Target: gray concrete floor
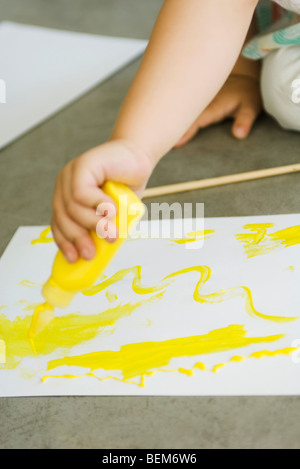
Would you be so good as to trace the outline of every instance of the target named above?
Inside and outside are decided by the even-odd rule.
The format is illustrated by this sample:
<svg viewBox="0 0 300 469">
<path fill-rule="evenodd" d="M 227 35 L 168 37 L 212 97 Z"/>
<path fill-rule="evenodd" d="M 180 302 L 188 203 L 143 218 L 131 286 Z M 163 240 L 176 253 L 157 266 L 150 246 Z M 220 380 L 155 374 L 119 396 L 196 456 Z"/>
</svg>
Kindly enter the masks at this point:
<svg viewBox="0 0 300 469">
<path fill-rule="evenodd" d="M 151 449 L 240 448 L 300 448 L 300 397 L 242 397 L 238 398 L 200 397 L 45 397 L 39 398 L 0 398 L 0 448 L 147 448 Z M 57 173 L 65 163 L 85 150 L 104 141 L 109 135 L 120 105 L 138 66 L 136 62 L 0 152 L 1 195 L 0 202 L 0 253 L 4 250 L 18 225 L 40 225 L 50 223 L 51 199 Z M 155 169 L 149 185 L 157 185 L 299 162 L 300 134 L 282 131 L 268 116 L 261 116 L 251 136 L 245 142 L 237 142 L 231 137 L 229 122 L 205 130 L 194 140 L 184 148 L 171 151 Z M 0 0 L 0 19 L 70 30 L 144 39 L 148 38 L 162 0 L 62 0 L 55 2 L 48 0 Z M 300 202 L 299 189 L 300 173 L 275 178 L 165 197 L 159 200 L 171 202 L 204 202 L 206 217 L 298 213 Z"/>
</svg>

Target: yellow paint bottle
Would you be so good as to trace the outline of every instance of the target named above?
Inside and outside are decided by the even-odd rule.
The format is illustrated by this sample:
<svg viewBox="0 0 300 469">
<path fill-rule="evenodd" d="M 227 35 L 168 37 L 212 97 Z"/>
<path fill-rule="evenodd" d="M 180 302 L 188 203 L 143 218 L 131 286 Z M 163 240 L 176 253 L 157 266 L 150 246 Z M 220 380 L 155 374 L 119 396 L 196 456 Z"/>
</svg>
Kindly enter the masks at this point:
<svg viewBox="0 0 300 469">
<path fill-rule="evenodd" d="M 63 308 L 68 306 L 76 294 L 92 286 L 105 270 L 129 234 L 131 230 L 144 214 L 144 205 L 134 193 L 124 185 L 119 183 L 108 181 L 102 187 L 103 191 L 112 198 L 116 205 L 117 211 L 115 222 L 119 236 L 115 242 L 110 243 L 97 235 L 96 232 L 90 232 L 96 246 L 96 254 L 94 258 L 88 261 L 81 258 L 72 264 L 68 263 L 61 251 L 58 252 L 54 261 L 51 277 L 45 284 L 42 291 L 43 296 L 46 301 L 43 305 L 38 306 L 34 314 L 30 328 L 29 335 L 31 339 L 49 323 L 54 314 L 54 308 L 59 307 Z"/>
</svg>

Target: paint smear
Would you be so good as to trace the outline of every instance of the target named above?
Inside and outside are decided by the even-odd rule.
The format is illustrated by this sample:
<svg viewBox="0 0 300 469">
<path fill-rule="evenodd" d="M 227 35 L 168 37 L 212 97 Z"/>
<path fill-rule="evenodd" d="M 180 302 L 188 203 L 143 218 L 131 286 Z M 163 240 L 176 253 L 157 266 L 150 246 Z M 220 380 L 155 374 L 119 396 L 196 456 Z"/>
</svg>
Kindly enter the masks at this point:
<svg viewBox="0 0 300 469">
<path fill-rule="evenodd" d="M 34 338 L 34 343 L 29 339 L 28 333 L 33 315 L 28 315 L 23 318 L 18 317 L 13 320 L 8 319 L 4 314 L 0 315 L 0 338 L 6 341 L 6 347 L 7 359 L 4 367 L 9 369 L 14 368 L 20 363 L 23 358 L 31 357 L 37 354 L 45 356 L 60 348 L 66 353 L 75 346 L 83 343 L 94 338 L 98 335 L 106 328 L 114 325 L 123 318 L 129 316 L 139 307 L 150 304 L 161 299 L 164 293 L 159 294 L 133 304 L 130 303 L 118 306 L 97 314 L 83 315 L 79 313 L 66 315 L 59 317 L 54 317 L 50 324 Z"/>
<path fill-rule="evenodd" d="M 258 223 L 254 224 L 248 224 L 244 226 L 244 230 L 249 230 L 249 233 L 236 234 L 236 239 L 240 241 L 244 246 L 245 253 L 248 258 L 251 258 L 256 256 L 268 254 L 280 249 L 293 246 L 300 244 L 300 225 L 295 226 L 271 233 L 268 231 L 275 226 L 273 223 Z"/>
<path fill-rule="evenodd" d="M 177 244 L 185 244 L 195 242 L 200 240 L 207 239 L 213 235 L 215 231 L 213 230 L 201 230 L 199 231 L 195 231 L 188 233 L 187 234 L 186 238 L 176 239 L 168 239 L 168 241 L 174 242 Z"/>
<path fill-rule="evenodd" d="M 30 327 L 28 335 L 29 335 L 29 339 L 32 345 L 34 341 L 35 336 L 41 332 L 54 318 L 54 308 L 50 303 L 44 302 L 46 303 L 40 304 L 35 308 Z"/>
<path fill-rule="evenodd" d="M 141 282 L 141 266 L 135 266 L 130 268 L 120 270 L 112 276 L 108 278 L 104 281 L 84 291 L 83 294 L 87 296 L 95 295 L 124 278 L 129 273 L 133 274 L 132 288 L 135 293 L 140 294 L 147 294 L 165 290 L 178 276 L 195 271 L 200 274 L 200 278 L 196 285 L 193 296 L 195 301 L 202 303 L 217 303 L 234 298 L 240 297 L 244 300 L 245 310 L 250 316 L 280 323 L 293 321 L 298 319 L 298 317 L 272 316 L 263 314 L 257 311 L 254 306 L 252 291 L 247 287 L 243 286 L 231 288 L 210 294 L 203 295 L 199 293 L 211 276 L 211 269 L 207 266 L 195 266 L 183 269 L 169 275 L 153 286 L 144 286 Z"/>
<path fill-rule="evenodd" d="M 118 297 L 115 293 L 108 291 L 106 293 L 106 297 L 110 303 L 111 303 L 115 302 L 118 298 Z"/>
<path fill-rule="evenodd" d="M 284 337 L 284 335 L 274 335 L 262 337 L 246 337 L 247 332 L 242 325 L 230 325 L 228 327 L 211 331 L 207 334 L 173 339 L 159 342 L 147 342 L 122 345 L 119 351 L 102 351 L 48 361 L 47 370 L 52 370 L 62 366 L 88 368 L 91 374 L 98 370 L 115 371 L 121 372 L 123 377 L 123 381 L 127 382 L 134 378 L 139 377 L 141 380 L 140 385 L 144 386 L 144 377 L 153 374 L 157 368 L 159 370 L 163 367 L 168 366 L 172 359 L 182 357 L 188 357 L 227 351 L 255 344 L 276 342 Z M 64 375 L 61 377 L 69 377 L 72 375 Z M 44 376 L 44 380 L 52 376 Z M 205 365 L 201 364 L 203 370 Z"/>
<path fill-rule="evenodd" d="M 33 311 L 41 304 L 39 303 L 33 303 L 27 300 L 20 300 L 16 303 L 14 304 L 19 305 L 26 305 L 22 308 L 23 310 L 24 311 Z"/>
<path fill-rule="evenodd" d="M 25 286 L 23 287 L 30 288 L 40 288 L 44 285 L 42 284 L 30 281 L 25 279 L 18 283 L 18 285 Z"/>
<path fill-rule="evenodd" d="M 52 237 L 48 237 L 51 231 L 51 227 L 49 226 L 40 233 L 39 238 L 32 240 L 31 243 L 33 245 L 40 243 L 49 243 L 54 242 L 54 238 Z"/>
</svg>

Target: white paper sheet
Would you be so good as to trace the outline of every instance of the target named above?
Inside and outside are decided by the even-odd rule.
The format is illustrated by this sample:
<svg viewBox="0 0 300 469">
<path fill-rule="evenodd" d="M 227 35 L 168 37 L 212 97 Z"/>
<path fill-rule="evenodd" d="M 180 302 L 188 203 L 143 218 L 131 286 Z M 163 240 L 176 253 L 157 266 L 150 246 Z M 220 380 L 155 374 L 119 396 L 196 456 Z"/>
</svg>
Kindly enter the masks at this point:
<svg viewBox="0 0 300 469">
<path fill-rule="evenodd" d="M 94 296 L 78 294 L 68 308 L 56 311 L 56 317 L 44 332 L 42 352 L 37 341 L 38 359 L 33 355 L 22 320 L 29 322 L 33 313 L 33 305 L 42 302 L 41 286 L 49 277 L 56 250 L 54 242 L 32 244 L 45 227 L 19 227 L 0 261 L 0 335 L 2 347 L 0 357 L 6 356 L 6 363 L 0 365 L 0 396 L 79 395 L 298 395 L 300 391 L 300 295 L 300 215 L 205 219 L 205 240 L 178 243 L 169 239 L 143 239 L 141 233 L 148 233 L 149 223 L 143 220 L 137 235 L 127 240 L 105 273 L 106 280 L 122 270 L 141 265 L 141 290 L 133 290 L 134 269 Z M 213 352 L 207 351 L 189 356 L 189 346 L 196 336 L 203 336 L 198 340 L 217 347 Z M 161 361 L 160 345 L 171 339 L 191 338 L 173 350 L 171 345 L 164 348 L 171 356 Z M 258 343 L 239 344 L 228 350 L 228 341 L 240 336 L 241 330 L 252 343 L 255 337 Z M 90 354 L 84 366 L 78 365 L 78 358 L 91 353 L 100 354 L 100 364 L 95 370 Z M 123 357 L 123 366 L 107 369 L 107 358 L 113 355 L 117 361 Z M 127 366 L 140 370 L 124 382 L 124 370 Z M 163 284 L 162 279 L 182 269 L 190 269 L 173 277 L 169 285 Z M 135 344 L 148 343 L 146 355 L 135 351 Z M 225 329 L 224 341 L 206 334 Z M 61 317 L 67 321 L 67 328 L 59 328 Z M 153 367 L 144 364 L 145 356 L 152 360 Z M 143 291 L 144 286 L 157 288 L 150 292 Z M 238 356 L 244 357 L 244 361 L 229 361 Z M 71 360 L 70 364 L 59 365 L 67 357 Z M 203 269 L 202 273 L 209 274 L 206 279 L 200 275 L 199 266 Z M 264 356 L 257 359 L 257 353 L 263 351 Z M 252 296 L 252 307 L 249 303 L 249 291 Z M 69 346 L 75 336 L 76 345 Z M 42 377 L 57 376 L 43 381 Z M 71 374 L 74 378 L 58 377 Z M 283 322 L 273 321 L 280 316 Z M 287 323 L 286 318 L 297 318 Z M 277 357 L 270 355 L 279 350 Z M 200 276 L 204 280 L 199 287 Z M 82 327 L 78 332 L 78 320 Z M 216 370 L 218 364 L 226 364 Z M 290 350 L 286 355 L 282 350 Z"/>
<path fill-rule="evenodd" d="M 144 52 L 147 41 L 102 36 L 56 30 L 7 22 L 1 22 L 0 27 L 0 78 L 6 86 L 6 104 L 0 104 L 0 149 L 82 95 L 90 89 L 104 80 Z"/>
</svg>

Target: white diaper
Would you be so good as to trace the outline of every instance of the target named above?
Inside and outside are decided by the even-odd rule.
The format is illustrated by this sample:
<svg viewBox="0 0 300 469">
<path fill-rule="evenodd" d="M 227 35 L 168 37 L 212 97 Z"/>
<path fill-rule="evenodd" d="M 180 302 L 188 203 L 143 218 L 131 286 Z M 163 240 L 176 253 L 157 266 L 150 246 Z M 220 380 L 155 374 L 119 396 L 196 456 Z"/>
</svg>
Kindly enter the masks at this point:
<svg viewBox="0 0 300 469">
<path fill-rule="evenodd" d="M 265 110 L 269 114 L 285 129 L 300 131 L 300 46 L 289 46 L 270 52 L 262 61 L 261 91 Z"/>
</svg>

